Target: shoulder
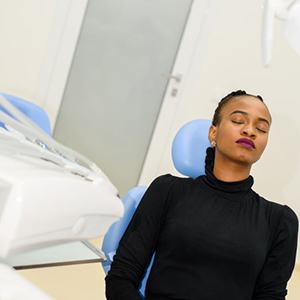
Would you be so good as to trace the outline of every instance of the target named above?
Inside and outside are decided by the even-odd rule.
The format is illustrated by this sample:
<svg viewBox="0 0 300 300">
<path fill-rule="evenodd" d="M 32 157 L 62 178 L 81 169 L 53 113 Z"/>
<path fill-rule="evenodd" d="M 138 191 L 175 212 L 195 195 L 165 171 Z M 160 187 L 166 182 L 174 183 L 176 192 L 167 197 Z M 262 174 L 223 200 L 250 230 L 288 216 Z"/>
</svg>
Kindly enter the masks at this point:
<svg viewBox="0 0 300 300">
<path fill-rule="evenodd" d="M 180 177 L 175 176 L 170 174 L 166 174 L 158 177 L 154 179 L 148 188 L 147 191 L 151 193 L 156 193 L 160 195 L 161 197 L 168 198 L 172 201 L 177 201 L 173 199 L 176 199 L 181 198 L 186 192 L 193 184 L 194 180 L 192 178 Z"/>
<path fill-rule="evenodd" d="M 272 228 L 276 227 L 276 228 L 285 226 L 286 227 L 292 228 L 295 230 L 297 229 L 299 224 L 298 217 L 294 210 L 290 207 L 287 205 L 268 200 L 261 196 L 256 193 L 257 196 L 259 200 L 260 205 L 263 207 L 265 214 L 266 217 L 269 222 Z"/>
<path fill-rule="evenodd" d="M 260 196 L 261 203 L 265 206 L 267 214 L 272 220 L 273 227 L 276 227 L 277 231 L 277 232 L 281 230 L 284 231 L 297 232 L 299 223 L 298 217 L 295 211 L 289 206 L 285 204 L 282 204 L 268 200 Z"/>
<path fill-rule="evenodd" d="M 176 177 L 171 175 L 172 174 L 167 174 L 156 177 L 153 181 L 152 181 L 147 189 L 145 194 L 157 194 L 161 196 L 169 194 L 173 187 L 176 183 L 177 182 L 177 178 Z"/>
<path fill-rule="evenodd" d="M 279 217 L 280 217 L 285 209 L 285 207 L 286 205 L 276 202 L 270 200 L 260 195 L 254 191 L 253 191 L 259 203 L 264 209 L 270 213 L 275 215 L 275 214 Z"/>
<path fill-rule="evenodd" d="M 268 217 L 279 219 L 282 214 L 284 209 L 284 205 L 280 203 L 275 202 L 267 199 L 261 196 L 257 193 L 253 191 L 256 197 L 258 203 L 264 210 L 267 216 L 270 216 Z"/>
<path fill-rule="evenodd" d="M 159 186 L 161 187 L 170 189 L 171 188 L 181 187 L 190 185 L 194 181 L 192 178 L 178 177 L 170 174 L 166 174 L 158 177 L 153 180 L 149 187 L 154 186 Z"/>
</svg>

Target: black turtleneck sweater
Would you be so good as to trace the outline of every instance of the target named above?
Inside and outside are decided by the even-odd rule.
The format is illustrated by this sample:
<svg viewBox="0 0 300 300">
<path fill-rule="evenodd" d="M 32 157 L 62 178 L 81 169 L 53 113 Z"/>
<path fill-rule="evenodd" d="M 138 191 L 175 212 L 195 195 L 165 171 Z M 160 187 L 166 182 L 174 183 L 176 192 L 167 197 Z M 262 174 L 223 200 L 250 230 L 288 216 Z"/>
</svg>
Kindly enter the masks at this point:
<svg viewBox="0 0 300 300">
<path fill-rule="evenodd" d="M 151 300 L 182 299 L 205 300 L 283 300 L 287 294 L 287 283 L 294 269 L 297 244 L 298 220 L 296 215 L 290 207 L 266 200 L 252 190 L 253 176 L 239 182 L 226 182 L 218 180 L 212 173 L 214 156 L 212 148 L 208 148 L 206 160 L 206 175 L 195 179 L 174 177 L 170 175 L 161 176 L 154 180 L 146 192 L 121 240 L 106 280 L 106 295 L 108 300 L 129 300 L 142 299 L 138 291 L 140 280 L 155 250 L 155 259 L 146 285 L 146 299 Z"/>
</svg>

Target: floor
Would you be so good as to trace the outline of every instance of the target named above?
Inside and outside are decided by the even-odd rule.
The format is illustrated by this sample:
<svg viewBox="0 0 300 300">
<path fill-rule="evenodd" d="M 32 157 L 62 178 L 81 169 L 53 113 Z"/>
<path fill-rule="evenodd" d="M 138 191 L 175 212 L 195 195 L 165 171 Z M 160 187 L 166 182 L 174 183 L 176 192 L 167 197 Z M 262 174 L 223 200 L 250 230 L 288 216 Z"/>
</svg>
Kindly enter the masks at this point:
<svg viewBox="0 0 300 300">
<path fill-rule="evenodd" d="M 55 267 L 43 269 L 38 269 L 33 272 L 31 271 L 20 271 L 23 275 L 45 291 L 55 299 L 60 300 L 66 300 L 70 299 L 75 300 L 105 300 L 104 289 L 104 274 L 99 263 L 94 263 L 92 264 L 68 266 L 64 267 Z M 295 269 L 292 277 L 288 285 L 288 293 L 287 300 L 300 300 L 300 264 Z"/>
<path fill-rule="evenodd" d="M 56 300 L 105 300 L 105 290 L 104 279 L 105 275 L 100 263 L 91 263 L 89 264 L 75 265 L 60 267 L 53 267 L 19 271 L 19 273 L 39 287 L 51 296 Z M 295 268 L 291 279 L 288 284 L 288 295 L 285 300 L 300 300 L 300 263 Z M 101 238 L 90 241 L 97 247 L 102 244 L 102 239 Z"/>
</svg>

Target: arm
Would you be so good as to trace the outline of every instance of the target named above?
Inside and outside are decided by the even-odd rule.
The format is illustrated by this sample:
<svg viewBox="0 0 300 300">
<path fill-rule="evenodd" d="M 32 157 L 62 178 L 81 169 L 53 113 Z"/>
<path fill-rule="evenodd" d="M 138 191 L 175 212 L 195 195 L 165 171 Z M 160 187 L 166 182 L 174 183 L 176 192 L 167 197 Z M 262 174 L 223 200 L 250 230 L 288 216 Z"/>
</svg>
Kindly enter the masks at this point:
<svg viewBox="0 0 300 300">
<path fill-rule="evenodd" d="M 256 284 L 252 300 L 286 300 L 285 296 L 287 295 L 287 283 L 291 276 L 295 265 L 295 261 L 297 245 L 298 223 L 297 217 L 293 210 L 286 205 L 284 205 L 282 214 L 279 222 L 275 239 L 269 252 L 262 270 L 259 275 Z"/>
<path fill-rule="evenodd" d="M 172 176 L 168 175 L 163 175 L 154 180 L 145 193 L 123 236 L 120 241 L 116 254 L 112 263 L 111 268 L 106 277 L 106 296 L 108 300 L 126 299 L 135 300 L 139 300 L 143 298 L 139 292 L 139 285 L 142 277 L 148 265 L 155 250 L 160 230 L 166 211 L 170 197 L 169 192 L 172 181 Z"/>
</svg>

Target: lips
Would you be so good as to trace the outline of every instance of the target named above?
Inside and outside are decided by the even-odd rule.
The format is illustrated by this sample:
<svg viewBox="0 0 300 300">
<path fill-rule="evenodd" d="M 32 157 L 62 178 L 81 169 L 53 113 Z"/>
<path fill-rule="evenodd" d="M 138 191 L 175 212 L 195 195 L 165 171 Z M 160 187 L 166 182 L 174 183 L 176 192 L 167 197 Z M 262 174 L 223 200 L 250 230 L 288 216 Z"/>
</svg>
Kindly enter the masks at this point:
<svg viewBox="0 0 300 300">
<path fill-rule="evenodd" d="M 239 144 L 240 144 L 248 148 L 252 148 L 255 149 L 255 145 L 253 141 L 249 139 L 243 138 L 240 139 L 235 142 Z"/>
</svg>

